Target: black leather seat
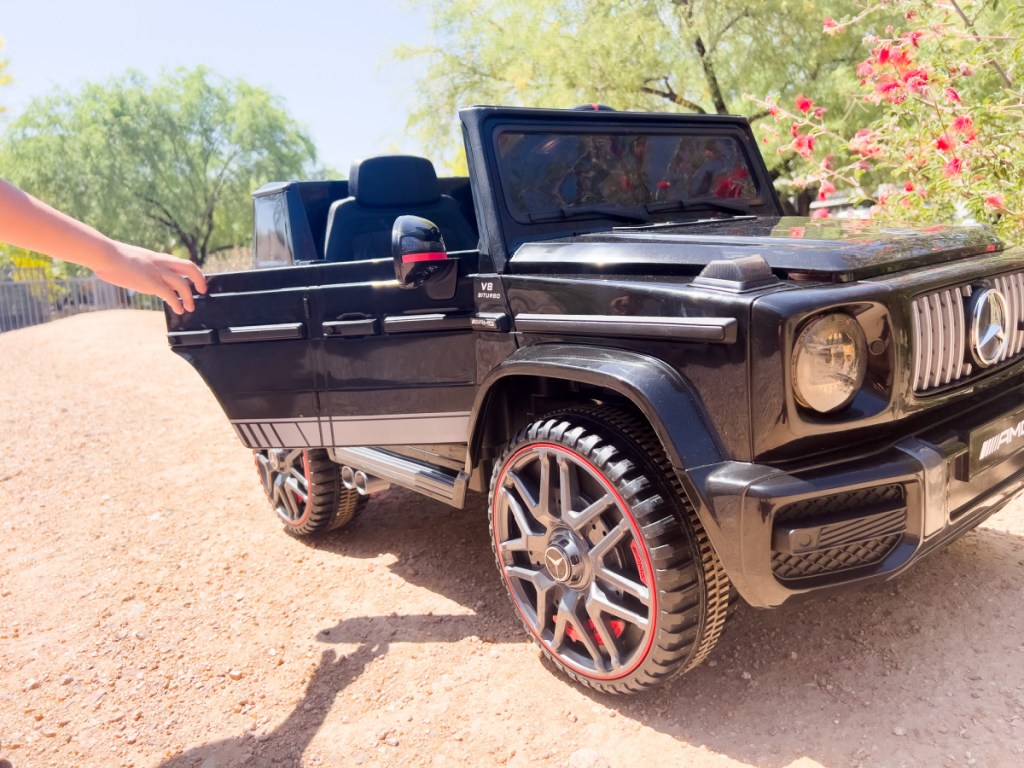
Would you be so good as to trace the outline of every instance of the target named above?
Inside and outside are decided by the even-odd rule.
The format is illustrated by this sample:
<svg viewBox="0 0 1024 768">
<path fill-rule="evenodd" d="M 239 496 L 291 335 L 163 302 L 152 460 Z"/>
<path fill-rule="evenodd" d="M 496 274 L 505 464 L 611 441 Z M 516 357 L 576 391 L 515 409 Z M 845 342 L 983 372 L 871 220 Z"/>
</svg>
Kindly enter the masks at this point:
<svg viewBox="0 0 1024 768">
<path fill-rule="evenodd" d="M 368 157 L 352 164 L 349 179 L 349 197 L 332 203 L 328 214 L 325 247 L 325 260 L 333 262 L 389 257 L 391 253 L 391 230 L 396 218 L 407 213 L 428 219 L 440 228 L 448 251 L 476 249 L 478 242 L 477 236 L 464 217 L 456 201 L 441 193 L 433 164 L 425 158 L 402 155 Z"/>
</svg>

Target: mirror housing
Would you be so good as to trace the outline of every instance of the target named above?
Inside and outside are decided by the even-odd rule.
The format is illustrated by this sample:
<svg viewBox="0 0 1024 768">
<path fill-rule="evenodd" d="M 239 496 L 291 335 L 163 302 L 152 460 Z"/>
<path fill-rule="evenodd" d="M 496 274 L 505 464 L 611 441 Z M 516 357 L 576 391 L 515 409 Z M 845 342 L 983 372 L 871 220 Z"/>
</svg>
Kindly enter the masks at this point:
<svg viewBox="0 0 1024 768">
<path fill-rule="evenodd" d="M 392 252 L 396 278 L 401 288 L 415 288 L 425 284 L 441 286 L 449 277 L 452 281 L 453 295 L 457 260 L 449 260 L 444 241 L 439 228 L 432 221 L 416 216 L 404 215 L 397 218 L 392 229 Z"/>
</svg>

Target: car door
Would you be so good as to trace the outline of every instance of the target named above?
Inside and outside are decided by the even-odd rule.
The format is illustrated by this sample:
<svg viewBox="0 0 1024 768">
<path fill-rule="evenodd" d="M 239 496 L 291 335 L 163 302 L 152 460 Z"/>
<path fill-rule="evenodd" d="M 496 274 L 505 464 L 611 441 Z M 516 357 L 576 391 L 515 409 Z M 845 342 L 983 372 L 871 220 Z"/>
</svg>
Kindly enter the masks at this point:
<svg viewBox="0 0 1024 768">
<path fill-rule="evenodd" d="M 317 375 L 317 351 L 309 320 L 309 283 L 317 279 L 315 267 L 290 266 L 282 268 L 210 275 L 208 295 L 196 298 L 196 311 L 180 316 L 167 312 L 168 340 L 173 350 L 192 365 L 209 386 L 244 444 L 253 448 L 316 446 L 322 444 L 316 389 Z"/>
<path fill-rule="evenodd" d="M 476 359 L 471 322 L 473 311 L 473 285 L 469 273 L 476 265 L 477 253 L 471 252 L 461 264 L 453 297 L 432 299 L 426 286 L 402 289 L 395 280 L 392 259 L 350 263 L 348 267 L 365 270 L 362 279 L 324 285 L 311 292 L 311 304 L 318 334 L 320 374 L 318 385 L 321 422 L 326 440 L 334 447 L 375 446 L 464 442 L 475 389 Z"/>
</svg>

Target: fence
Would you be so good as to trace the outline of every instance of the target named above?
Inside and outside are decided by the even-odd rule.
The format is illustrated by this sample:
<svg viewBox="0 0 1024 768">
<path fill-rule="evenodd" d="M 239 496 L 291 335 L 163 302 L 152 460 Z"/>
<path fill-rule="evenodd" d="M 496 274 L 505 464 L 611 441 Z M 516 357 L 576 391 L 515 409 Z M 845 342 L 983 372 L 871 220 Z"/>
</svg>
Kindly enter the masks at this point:
<svg viewBox="0 0 1024 768">
<path fill-rule="evenodd" d="M 82 312 L 120 308 L 161 309 L 161 301 L 155 297 L 136 293 L 107 283 L 96 277 L 68 278 L 48 278 L 46 270 L 37 268 L 16 268 L 5 274 L 0 274 L 0 333 L 42 323 Z"/>
</svg>

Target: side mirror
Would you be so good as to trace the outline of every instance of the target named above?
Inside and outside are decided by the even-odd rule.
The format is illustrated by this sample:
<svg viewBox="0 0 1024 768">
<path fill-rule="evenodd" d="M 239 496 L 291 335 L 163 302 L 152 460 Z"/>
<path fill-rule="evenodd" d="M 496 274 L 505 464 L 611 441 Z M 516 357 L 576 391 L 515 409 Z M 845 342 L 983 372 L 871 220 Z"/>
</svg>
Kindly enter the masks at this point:
<svg viewBox="0 0 1024 768">
<path fill-rule="evenodd" d="M 417 216 L 405 215 L 397 218 L 392 229 L 392 253 L 396 278 L 401 288 L 415 288 L 425 284 L 429 298 L 442 300 L 453 297 L 456 288 L 458 260 L 449 259 L 440 229 L 431 221 Z"/>
</svg>

